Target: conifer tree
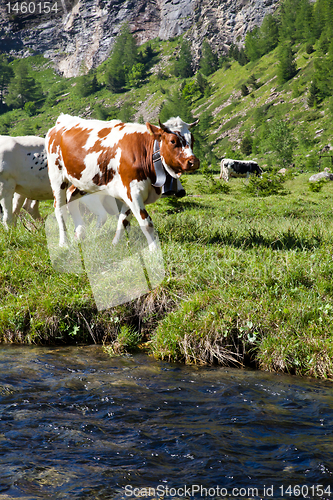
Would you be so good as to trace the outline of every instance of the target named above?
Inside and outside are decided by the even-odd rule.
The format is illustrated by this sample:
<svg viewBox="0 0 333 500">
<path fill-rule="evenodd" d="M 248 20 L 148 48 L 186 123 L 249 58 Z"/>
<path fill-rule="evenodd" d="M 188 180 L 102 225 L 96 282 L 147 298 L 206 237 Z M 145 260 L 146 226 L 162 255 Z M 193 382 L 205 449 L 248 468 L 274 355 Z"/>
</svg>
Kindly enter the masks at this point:
<svg viewBox="0 0 333 500">
<path fill-rule="evenodd" d="M 251 137 L 248 132 L 243 138 L 241 142 L 240 149 L 242 153 L 246 156 L 250 155 L 252 153 L 253 141 L 252 137 Z"/>
<path fill-rule="evenodd" d="M 77 93 L 82 97 L 85 97 L 90 95 L 96 92 L 99 88 L 99 86 L 97 81 L 96 74 L 92 75 L 88 73 L 87 75 L 84 75 L 80 77 L 77 83 L 76 88 Z"/>
<path fill-rule="evenodd" d="M 313 23 L 314 35 L 317 40 L 322 36 L 331 40 L 333 36 L 333 0 L 317 0 L 314 5 L 313 10 Z"/>
<path fill-rule="evenodd" d="M 309 107 L 313 107 L 318 103 L 320 99 L 319 95 L 320 91 L 316 84 L 316 82 L 317 81 L 313 80 L 309 89 L 309 95 L 307 101 Z"/>
<path fill-rule="evenodd" d="M 206 96 L 210 95 L 211 91 L 211 86 L 207 79 L 199 72 L 201 71 L 199 71 L 196 76 L 196 82 L 202 96 L 204 95 Z"/>
<path fill-rule="evenodd" d="M 300 0 L 297 10 L 295 22 L 296 34 L 296 40 L 301 42 L 314 43 L 315 39 L 314 35 L 313 16 L 313 4 L 310 3 L 309 0 Z"/>
<path fill-rule="evenodd" d="M 279 41 L 279 31 L 278 22 L 277 18 L 270 14 L 264 17 L 262 24 L 260 28 L 260 40 L 262 55 L 267 54 L 277 46 Z"/>
<path fill-rule="evenodd" d="M 12 69 L 9 65 L 6 58 L 4 57 L 0 57 L 0 113 L 4 112 L 6 108 L 4 102 L 5 95 L 7 91 L 10 80 L 14 77 L 14 73 Z"/>
<path fill-rule="evenodd" d="M 160 110 L 159 117 L 162 123 L 166 122 L 170 118 L 180 116 L 181 119 L 188 123 L 195 121 L 191 111 L 190 102 L 183 97 L 182 92 L 174 91 L 171 95 L 169 93 Z M 206 158 L 208 161 L 215 156 L 210 145 L 203 135 L 203 129 L 198 125 L 192 131 L 195 139 L 194 148 L 194 152 L 198 158 Z M 206 117 L 205 122 L 207 126 L 210 118 Z"/>
<path fill-rule="evenodd" d="M 128 24 L 124 24 L 119 35 L 117 36 L 108 64 L 108 69 L 106 75 L 106 86 L 113 92 L 120 92 L 125 86 L 127 82 L 127 76 L 138 61 L 138 53 L 136 40 L 130 31 Z"/>
<path fill-rule="evenodd" d="M 192 55 L 190 45 L 187 40 L 183 40 L 180 49 L 179 54 L 174 66 L 174 72 L 175 76 L 182 78 L 187 78 L 193 76 L 192 59 Z"/>
<path fill-rule="evenodd" d="M 279 41 L 283 44 L 287 43 L 293 44 L 296 40 L 296 19 L 297 13 L 299 6 L 300 0 L 284 0 L 282 4 L 281 3 L 280 14 Z"/>
<path fill-rule="evenodd" d="M 314 62 L 315 72 L 316 94 L 316 98 L 317 102 L 333 94 L 333 39 L 329 45 L 327 55 L 322 53 L 319 56 Z M 313 98 L 311 98 L 310 103 L 312 102 Z M 310 89 L 310 97 L 311 95 L 311 87 Z"/>
<path fill-rule="evenodd" d="M 213 51 L 210 45 L 207 40 L 204 40 L 203 44 L 202 45 L 202 55 L 200 59 L 200 69 L 203 75 L 208 76 L 216 71 L 218 67 L 218 60 L 217 56 Z"/>
<path fill-rule="evenodd" d="M 278 75 L 278 79 L 279 83 L 283 83 L 289 80 L 295 76 L 297 72 L 297 68 L 296 63 L 294 57 L 294 53 L 290 43 L 286 43 L 280 47 L 279 56 Z"/>
<path fill-rule="evenodd" d="M 241 93 L 243 97 L 247 96 L 249 94 L 249 90 L 247 86 L 245 85 L 247 84 L 242 84 L 241 87 Z"/>
<path fill-rule="evenodd" d="M 193 116 L 191 111 L 190 104 L 183 96 L 182 92 L 175 91 L 171 94 L 168 94 L 166 99 L 163 103 L 159 115 L 161 122 L 166 122 L 169 118 L 179 116 L 186 122 L 191 123 L 193 120 Z"/>
<path fill-rule="evenodd" d="M 316 39 L 319 39 L 321 35 L 322 31 L 325 27 L 325 10 L 324 1 L 322 0 L 317 0 L 315 6 L 314 5 L 313 17 L 313 21 L 314 35 Z"/>
<path fill-rule="evenodd" d="M 286 166 L 292 162 L 294 150 L 296 142 L 289 124 L 281 119 L 276 118 L 270 122 L 268 133 L 268 137 L 266 139 L 266 144 L 269 148 L 275 152 L 276 159 L 276 163 L 281 166 Z"/>
<path fill-rule="evenodd" d="M 244 66 L 248 61 L 245 51 L 243 47 L 239 50 L 238 63 L 242 66 Z"/>
<path fill-rule="evenodd" d="M 7 104 L 15 108 L 23 108 L 25 103 L 30 101 L 35 102 L 40 102 L 44 96 L 40 85 L 30 74 L 29 67 L 25 60 L 21 60 L 16 66 L 14 70 L 15 74 L 14 78 L 11 79 L 8 89 L 8 95 L 6 99 Z"/>
<path fill-rule="evenodd" d="M 255 27 L 252 31 L 247 33 L 245 39 L 245 51 L 247 58 L 251 61 L 255 61 L 261 57 L 262 53 L 261 42 L 260 31 L 259 27 Z"/>
</svg>

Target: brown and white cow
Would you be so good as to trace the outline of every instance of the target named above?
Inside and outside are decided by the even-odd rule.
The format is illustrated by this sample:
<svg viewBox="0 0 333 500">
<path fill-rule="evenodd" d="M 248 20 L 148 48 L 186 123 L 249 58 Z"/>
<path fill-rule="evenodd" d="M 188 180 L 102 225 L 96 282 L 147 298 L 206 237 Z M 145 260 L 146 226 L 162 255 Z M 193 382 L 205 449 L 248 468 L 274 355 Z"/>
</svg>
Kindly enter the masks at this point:
<svg viewBox="0 0 333 500">
<path fill-rule="evenodd" d="M 183 172 L 190 172 L 199 168 L 200 162 L 193 152 L 193 137 L 190 130 L 197 122 L 188 125 L 178 117 L 172 118 L 158 127 L 151 124 L 124 123 L 117 120 L 108 121 L 88 120 L 61 114 L 54 127 L 49 130 L 46 136 L 46 145 L 48 158 L 49 176 L 55 200 L 55 214 L 59 225 L 60 235 L 60 246 L 66 245 L 66 229 L 61 208 L 66 202 L 66 189 L 71 184 L 81 191 L 88 193 L 100 192 L 104 190 L 106 194 L 122 201 L 116 234 L 113 243 L 117 243 L 133 213 L 147 239 L 151 251 L 156 248 L 153 224 L 144 205 L 155 202 L 161 195 L 161 187 L 153 185 L 158 183 L 153 158 L 154 149 L 159 149 L 162 164 L 165 170 L 174 178 L 179 178 Z M 83 225 L 79 212 L 74 220 L 77 238 L 82 235 Z"/>
</svg>

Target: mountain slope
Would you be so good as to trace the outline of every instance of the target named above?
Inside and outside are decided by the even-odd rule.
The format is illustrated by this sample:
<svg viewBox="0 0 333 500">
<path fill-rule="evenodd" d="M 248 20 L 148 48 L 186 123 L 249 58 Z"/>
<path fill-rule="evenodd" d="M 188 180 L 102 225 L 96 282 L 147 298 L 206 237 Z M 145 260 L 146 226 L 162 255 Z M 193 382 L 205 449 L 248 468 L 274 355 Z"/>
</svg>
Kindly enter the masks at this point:
<svg viewBox="0 0 333 500">
<path fill-rule="evenodd" d="M 309 108 L 307 103 L 316 51 L 309 56 L 301 45 L 296 58 L 298 71 L 296 77 L 280 86 L 277 80 L 278 48 L 257 61 L 241 66 L 235 61 L 225 65 L 208 78 L 211 88 L 210 95 L 192 99 L 191 108 L 194 116 L 203 119 L 205 113 L 212 115 L 212 119 L 204 131 L 205 140 L 214 154 L 217 162 L 226 154 L 240 153 L 239 149 L 244 135 L 250 135 L 254 141 L 253 153 L 247 156 L 257 158 L 262 166 L 274 166 L 276 159 L 269 147 L 265 147 L 265 137 L 261 137 L 275 119 L 286 122 L 291 129 L 296 142 L 293 161 L 299 169 L 317 167 L 320 161 L 319 151 L 330 143 L 333 132 L 330 101 L 326 100 L 315 108 Z M 100 107 L 106 110 L 117 109 L 119 113 L 126 111 L 128 118 L 143 122 L 150 121 L 157 123 L 161 107 L 168 97 L 180 89 L 181 81 L 172 74 L 173 56 L 180 44 L 180 38 L 171 41 L 155 42 L 160 50 L 156 64 L 144 85 L 120 94 L 112 94 L 104 87 L 87 97 L 79 97 L 76 88 L 79 78 L 63 79 L 52 71 L 50 62 L 42 58 L 34 57 L 28 59 L 34 67 L 34 76 L 51 95 L 59 88 L 53 100 L 46 102 L 36 115 L 29 117 L 24 110 L 14 110 L 0 116 L 0 133 L 15 135 L 31 133 L 43 136 L 61 112 L 95 118 Z M 107 65 L 106 61 L 96 69 L 98 81 L 103 81 Z M 251 92 L 243 97 L 241 90 L 243 84 L 247 84 Z M 257 88 L 251 87 L 248 81 L 252 77 L 256 78 Z M 330 158 L 322 158 L 322 167 L 330 166 Z M 157 71 L 163 65 L 164 77 L 160 80 Z M 185 80 L 188 84 L 195 83 L 197 76 Z M 261 147 L 255 146 L 262 141 Z"/>
<path fill-rule="evenodd" d="M 14 1 L 0 5 L 0 52 L 22 57 L 35 54 L 42 54 L 54 61 L 56 69 L 66 77 L 77 76 L 102 63 L 109 55 L 116 37 L 123 23 L 128 22 L 131 30 L 140 44 L 156 38 L 167 40 L 185 33 L 191 42 L 193 52 L 197 62 L 203 41 L 205 37 L 219 53 L 225 52 L 232 43 L 241 45 L 247 31 L 260 24 L 266 14 L 273 12 L 279 0 L 230 0 L 223 2 L 216 0 L 88 0 L 66 1 L 66 13 L 60 0 L 54 0 L 58 10 L 50 13 L 38 12 L 36 6 L 33 14 L 14 11 Z M 74 4 L 71 9 L 69 3 Z M 10 4 L 12 10 L 8 12 Z"/>
</svg>

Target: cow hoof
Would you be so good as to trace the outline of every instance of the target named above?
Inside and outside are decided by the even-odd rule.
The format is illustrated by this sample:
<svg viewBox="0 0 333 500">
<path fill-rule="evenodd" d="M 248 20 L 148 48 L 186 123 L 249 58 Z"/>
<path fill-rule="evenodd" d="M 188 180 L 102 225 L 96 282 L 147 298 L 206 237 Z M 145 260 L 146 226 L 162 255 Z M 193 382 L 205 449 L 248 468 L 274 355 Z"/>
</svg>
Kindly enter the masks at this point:
<svg viewBox="0 0 333 500">
<path fill-rule="evenodd" d="M 156 252 L 158 249 L 158 247 L 156 243 L 155 242 L 151 242 L 153 243 L 150 243 L 148 247 L 150 252 Z"/>
<path fill-rule="evenodd" d="M 85 237 L 85 228 L 82 226 L 78 226 L 76 230 L 74 235 L 74 239 L 77 241 L 80 241 L 84 239 Z"/>
</svg>

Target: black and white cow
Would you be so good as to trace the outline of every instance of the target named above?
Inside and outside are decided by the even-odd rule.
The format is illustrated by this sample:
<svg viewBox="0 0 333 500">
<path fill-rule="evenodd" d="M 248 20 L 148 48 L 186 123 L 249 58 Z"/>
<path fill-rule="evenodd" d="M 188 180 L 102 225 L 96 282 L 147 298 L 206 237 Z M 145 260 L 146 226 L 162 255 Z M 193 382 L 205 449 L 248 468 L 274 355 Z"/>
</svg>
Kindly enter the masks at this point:
<svg viewBox="0 0 333 500">
<path fill-rule="evenodd" d="M 249 177 L 250 174 L 254 174 L 258 176 L 262 176 L 262 170 L 259 166 L 256 161 L 244 161 L 229 159 L 222 159 L 221 164 L 221 168 L 220 179 L 223 178 L 227 182 L 229 181 L 229 177 Z"/>
</svg>

